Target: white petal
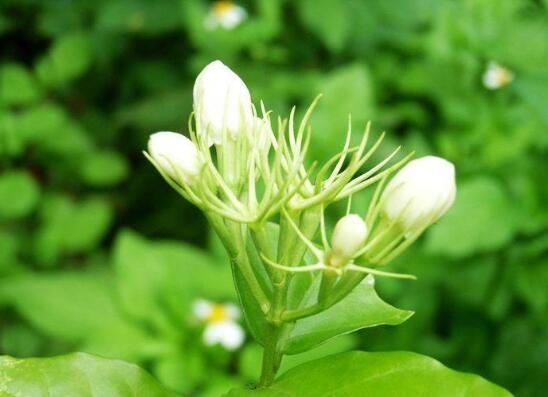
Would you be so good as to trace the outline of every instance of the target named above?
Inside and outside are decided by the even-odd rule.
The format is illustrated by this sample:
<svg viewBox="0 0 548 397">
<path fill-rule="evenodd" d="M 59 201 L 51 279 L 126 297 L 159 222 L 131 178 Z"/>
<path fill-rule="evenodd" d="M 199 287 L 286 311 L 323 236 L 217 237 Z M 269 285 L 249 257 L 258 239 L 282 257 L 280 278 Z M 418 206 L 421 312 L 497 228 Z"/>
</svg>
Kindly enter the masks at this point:
<svg viewBox="0 0 548 397">
<path fill-rule="evenodd" d="M 229 319 L 234 320 L 239 320 L 241 316 L 241 312 L 239 307 L 233 304 L 229 303 L 224 305 L 225 310 Z"/>
<path fill-rule="evenodd" d="M 228 350 L 234 350 L 240 347 L 243 343 L 245 339 L 245 333 L 239 324 L 231 321 L 223 321 L 209 324 L 206 328 L 203 335 L 203 340 L 206 345 L 213 345 L 220 344 Z"/>
<path fill-rule="evenodd" d="M 192 307 L 194 315 L 200 320 L 204 321 L 208 319 L 212 312 L 213 308 L 213 304 L 210 302 L 206 300 L 202 299 L 197 299 L 199 300 L 194 301 Z"/>
</svg>

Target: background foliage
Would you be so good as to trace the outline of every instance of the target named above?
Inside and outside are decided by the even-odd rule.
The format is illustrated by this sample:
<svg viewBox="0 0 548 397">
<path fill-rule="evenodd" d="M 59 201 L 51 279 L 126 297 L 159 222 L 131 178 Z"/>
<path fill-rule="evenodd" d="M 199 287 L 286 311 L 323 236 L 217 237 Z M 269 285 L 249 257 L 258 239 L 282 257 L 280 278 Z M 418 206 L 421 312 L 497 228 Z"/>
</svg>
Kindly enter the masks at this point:
<svg viewBox="0 0 548 397">
<path fill-rule="evenodd" d="M 250 341 L 236 354 L 200 345 L 200 326 L 193 322 L 190 307 L 196 297 L 222 301 L 235 300 L 227 262 L 200 213 L 173 193 L 141 155 L 149 134 L 159 130 L 185 131 L 194 77 L 207 62 L 219 58 L 242 76 L 257 99 L 285 116 L 294 103 L 304 109 L 317 93 L 325 94 L 313 119 L 315 135 L 310 158 L 323 159 L 341 145 L 349 110 L 357 131 L 371 118 L 376 132 L 389 131 L 386 151 L 399 144 L 421 155 L 431 153 L 447 157 L 457 165 L 459 189 L 456 207 L 392 268 L 418 274 L 418 282 L 377 281 L 384 300 L 417 313 L 402 326 L 378 328 L 339 338 L 305 355 L 317 357 L 355 347 L 371 350 L 413 350 L 436 358 L 456 369 L 476 372 L 524 397 L 542 396 L 548 385 L 548 88 L 548 2 L 537 0 L 391 0 L 300 0 L 258 0 L 240 2 L 250 17 L 234 30 L 207 30 L 202 24 L 211 4 L 204 0 L 111 1 L 59 0 L 1 0 L 0 13 L 0 353 L 21 357 L 50 355 L 79 350 L 132 361 L 145 366 L 168 387 L 201 396 L 217 396 L 233 385 L 255 379 L 261 350 Z M 516 78 L 507 86 L 493 91 L 482 86 L 482 75 L 492 59 L 511 70 Z M 306 359 L 296 354 L 283 363 L 286 369 Z M 356 211 L 367 203 L 356 199 Z"/>
</svg>

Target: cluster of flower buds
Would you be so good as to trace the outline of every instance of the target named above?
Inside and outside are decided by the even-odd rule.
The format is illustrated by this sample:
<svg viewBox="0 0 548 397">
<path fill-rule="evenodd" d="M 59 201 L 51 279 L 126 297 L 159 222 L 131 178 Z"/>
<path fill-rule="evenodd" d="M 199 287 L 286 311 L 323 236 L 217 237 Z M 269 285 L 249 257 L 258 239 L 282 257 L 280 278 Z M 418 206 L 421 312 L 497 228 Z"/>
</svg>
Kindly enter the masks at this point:
<svg viewBox="0 0 548 397">
<path fill-rule="evenodd" d="M 314 101 L 297 126 L 294 107 L 288 119 L 278 118 L 274 134 L 269 113 L 260 103 L 261 115 L 258 116 L 249 91 L 242 79 L 220 61 L 215 61 L 205 67 L 196 80 L 193 91 L 194 111 L 189 123 L 189 138 L 173 132 L 159 132 L 150 137 L 146 156 L 175 190 L 204 211 L 253 291 L 264 312 L 268 312 L 271 302 L 270 293 L 258 282 L 247 253 L 246 237 L 250 233 L 273 285 L 283 283 L 278 274 L 321 270 L 341 277 L 348 270 L 369 274 L 402 277 L 412 276 L 385 272 L 378 269 L 401 253 L 423 233 L 425 229 L 445 214 L 454 201 L 456 191 L 454 166 L 446 160 L 430 156 L 409 161 L 412 154 L 393 162 L 399 148 L 364 172 L 363 168 L 383 141 L 384 133 L 369 146 L 370 128 L 368 123 L 359 144 L 351 146 L 351 125 L 350 121 L 342 150 L 320 167 L 305 167 L 305 157 L 312 136 L 308 121 L 318 99 Z M 336 225 L 330 242 L 327 237 L 324 214 L 329 205 L 344 199 L 350 202 L 353 195 L 374 184 L 376 188 L 365 217 L 350 213 L 350 204 L 346 215 Z M 280 219 L 280 232 L 288 235 L 280 238 L 275 257 L 265 235 L 267 221 Z M 303 255 L 307 249 L 317 257 L 317 263 L 310 265 L 303 264 Z M 321 248 L 313 242 L 319 228 L 321 235 Z"/>
<path fill-rule="evenodd" d="M 323 220 L 321 229 L 323 244 L 323 249 L 319 248 L 300 231 L 296 225 L 292 223 L 298 236 L 316 257 L 317 263 L 312 265 L 296 267 L 279 264 L 264 258 L 271 266 L 287 271 L 305 271 L 326 270 L 340 274 L 348 270 L 390 277 L 415 278 L 411 275 L 385 272 L 374 268 L 389 262 L 402 252 L 411 244 L 431 225 L 441 218 L 448 210 L 454 202 L 456 193 L 455 172 L 454 165 L 441 157 L 427 156 L 409 162 L 397 172 L 379 195 L 384 184 L 380 183 L 365 219 L 356 214 L 348 214 L 341 218 L 335 226 L 330 245 L 326 237 L 325 224 Z"/>
</svg>

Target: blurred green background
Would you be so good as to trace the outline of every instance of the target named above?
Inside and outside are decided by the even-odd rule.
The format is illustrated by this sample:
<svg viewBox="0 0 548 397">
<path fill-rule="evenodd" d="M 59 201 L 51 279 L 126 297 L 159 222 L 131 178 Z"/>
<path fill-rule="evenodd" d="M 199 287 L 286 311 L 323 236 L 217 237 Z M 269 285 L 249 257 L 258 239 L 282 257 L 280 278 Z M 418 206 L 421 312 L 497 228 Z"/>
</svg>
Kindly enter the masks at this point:
<svg viewBox="0 0 548 397">
<path fill-rule="evenodd" d="M 0 0 L 0 353 L 18 356 L 43 356 L 81 350 L 140 363 L 168 386 L 195 396 L 218 396 L 231 385 L 255 379 L 261 350 L 249 340 L 243 348 L 233 353 L 199 344 L 201 328 L 192 319 L 191 304 L 198 297 L 220 302 L 235 300 L 226 258 L 210 234 L 202 214 L 173 192 L 141 154 L 150 133 L 161 130 L 186 131 L 195 75 L 209 62 L 219 58 L 245 79 L 256 102 L 262 98 L 269 107 L 285 116 L 294 103 L 302 111 L 319 92 L 325 95 L 311 122 L 315 133 L 309 158 L 324 159 L 342 145 L 348 111 L 357 130 L 372 119 L 375 133 L 388 131 L 385 153 L 401 143 L 406 151 L 445 156 L 457 165 L 459 191 L 455 207 L 391 268 L 418 274 L 417 282 L 379 280 L 380 293 L 388 302 L 417 312 L 413 318 L 397 328 L 383 327 L 340 338 L 310 353 L 308 357 L 354 348 L 373 350 L 411 350 L 432 356 L 457 369 L 477 372 L 522 397 L 546 396 L 548 381 L 548 0 L 299 0 L 264 0 L 214 3 L 202 0 Z M 241 17 L 236 26 L 223 26 L 222 21 L 237 9 Z M 483 81 L 492 61 L 496 88 Z M 306 358 L 298 356 L 287 359 L 286 368 Z"/>
</svg>

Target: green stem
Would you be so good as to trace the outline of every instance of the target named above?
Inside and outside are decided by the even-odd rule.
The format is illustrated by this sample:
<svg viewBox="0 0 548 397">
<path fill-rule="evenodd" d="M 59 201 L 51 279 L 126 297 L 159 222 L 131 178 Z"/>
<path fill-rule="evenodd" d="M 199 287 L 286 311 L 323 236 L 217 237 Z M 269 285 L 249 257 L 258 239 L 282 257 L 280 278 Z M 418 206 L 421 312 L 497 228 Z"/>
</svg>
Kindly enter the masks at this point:
<svg viewBox="0 0 548 397">
<path fill-rule="evenodd" d="M 241 272 L 251 292 L 261 308 L 262 312 L 266 314 L 270 310 L 271 304 L 269 299 L 259 282 L 255 274 L 246 252 L 245 241 L 242 234 L 241 225 L 229 221 L 225 222 L 219 216 L 209 213 L 207 215 L 210 222 L 220 237 L 223 244 L 231 257 L 231 261 L 235 263 L 238 268 Z"/>
<path fill-rule="evenodd" d="M 281 331 L 281 326 L 271 325 L 266 335 L 264 349 L 261 375 L 259 385 L 259 387 L 269 387 L 273 382 L 280 365 L 283 354 L 278 349 L 278 344 Z"/>
<path fill-rule="evenodd" d="M 259 386 L 264 387 L 269 386 L 273 382 L 283 357 L 283 345 L 294 325 L 291 321 L 285 321 L 281 318 L 287 307 L 288 290 L 291 279 L 291 275 L 284 271 L 277 269 L 272 269 L 272 280 L 274 291 L 271 309 L 268 314 L 269 328 L 266 332 L 261 376 Z M 280 222 L 280 226 L 277 255 L 277 261 L 288 265 L 298 266 L 302 260 L 307 247 L 299 239 L 289 222 L 282 216 Z M 310 210 L 304 213 L 294 212 L 288 214 L 309 238 L 313 236 L 319 224 L 319 219 L 317 211 Z M 264 228 L 256 227 L 254 241 L 258 249 L 267 255 L 274 255 L 266 237 L 266 232 Z"/>
</svg>

